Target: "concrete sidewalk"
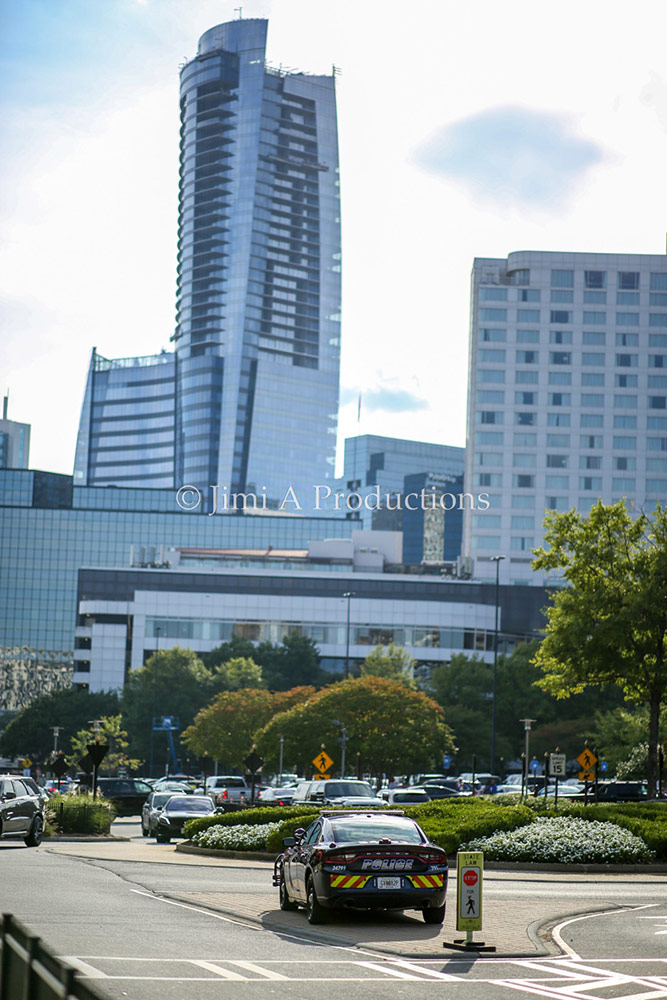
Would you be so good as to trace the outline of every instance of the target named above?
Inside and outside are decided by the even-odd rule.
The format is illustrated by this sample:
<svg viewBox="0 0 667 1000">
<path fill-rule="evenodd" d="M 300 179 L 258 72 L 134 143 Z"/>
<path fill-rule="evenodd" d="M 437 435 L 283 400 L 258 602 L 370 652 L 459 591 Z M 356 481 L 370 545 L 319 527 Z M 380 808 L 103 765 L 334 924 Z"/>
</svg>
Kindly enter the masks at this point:
<svg viewBox="0 0 667 1000">
<path fill-rule="evenodd" d="M 39 850 L 104 862 L 149 863 L 199 867 L 211 869 L 211 890 L 203 892 L 164 892 L 165 897 L 195 907 L 210 910 L 226 917 L 315 941 L 405 957 L 440 957 L 456 953 L 442 946 L 464 936 L 455 929 L 455 882 L 450 872 L 447 915 L 443 927 L 425 925 L 419 913 L 376 913 L 361 911 L 331 912 L 327 924 L 317 927 L 310 927 L 303 912 L 282 912 L 278 904 L 278 893 L 271 883 L 273 864 L 267 861 L 210 857 L 177 852 L 174 845 L 142 841 L 103 840 L 95 842 L 45 842 Z M 485 898 L 484 931 L 474 933 L 474 940 L 495 946 L 497 957 L 531 957 L 560 953 L 550 937 L 550 928 L 570 916 L 617 908 L 610 901 L 595 894 L 595 887 L 600 881 L 600 875 L 560 874 L 558 880 L 581 885 L 581 899 L 586 902 L 578 908 L 568 900 L 541 896 L 541 886 L 553 876 L 526 873 L 484 872 Z M 249 892 L 215 891 L 216 872 L 222 869 L 251 870 L 263 873 L 267 891 L 255 889 Z M 526 883 L 523 895 L 503 893 L 503 883 L 516 882 L 517 878 Z M 626 875 L 624 879 L 643 880 L 646 876 Z M 664 887 L 664 877 L 655 881 Z"/>
</svg>

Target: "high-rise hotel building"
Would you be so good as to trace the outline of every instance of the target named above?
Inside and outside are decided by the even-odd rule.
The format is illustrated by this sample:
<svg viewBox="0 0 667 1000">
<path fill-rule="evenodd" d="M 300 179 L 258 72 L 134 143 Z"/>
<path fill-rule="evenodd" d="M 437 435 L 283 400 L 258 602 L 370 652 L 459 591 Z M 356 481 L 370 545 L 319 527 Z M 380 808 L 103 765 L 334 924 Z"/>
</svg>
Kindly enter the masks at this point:
<svg viewBox="0 0 667 1000">
<path fill-rule="evenodd" d="M 341 289 L 341 253 L 338 152 L 334 75 L 320 76 L 274 68 L 265 62 L 267 20 L 242 18 L 210 29 L 201 37 L 197 55 L 181 69 L 180 106 L 181 110 L 177 311 L 174 354 L 111 361 L 93 353 L 79 434 L 75 471 L 75 483 L 157 486 L 192 484 L 206 490 L 211 485 L 268 495 L 270 507 L 283 498 L 288 485 L 299 495 L 311 494 L 313 485 L 333 478 L 338 402 Z"/>
<path fill-rule="evenodd" d="M 544 515 L 547 510 L 587 512 L 600 497 L 607 504 L 624 497 L 633 508 L 649 511 L 667 499 L 667 256 L 658 255 L 516 252 L 503 259 L 475 258 L 472 275 L 471 322 L 465 487 L 470 494 L 489 493 L 490 508 L 465 511 L 463 553 L 473 558 L 475 577 L 492 579 L 497 569 L 491 557 L 504 556 L 499 569 L 502 581 L 541 584 L 545 579 L 531 570 L 531 549 L 541 544 Z"/>
</svg>

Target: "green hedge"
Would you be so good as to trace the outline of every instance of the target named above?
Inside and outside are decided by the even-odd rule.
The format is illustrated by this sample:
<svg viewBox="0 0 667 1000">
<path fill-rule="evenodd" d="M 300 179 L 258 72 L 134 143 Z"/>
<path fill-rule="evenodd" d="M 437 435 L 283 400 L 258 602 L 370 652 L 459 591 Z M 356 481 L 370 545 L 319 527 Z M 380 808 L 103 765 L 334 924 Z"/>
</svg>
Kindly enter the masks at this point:
<svg viewBox="0 0 667 1000">
<path fill-rule="evenodd" d="M 59 833 L 108 834 L 115 815 L 115 811 L 110 801 L 98 798 L 94 799 L 92 794 L 69 793 L 69 794 L 52 796 L 46 806 L 46 818 L 49 829 Z"/>
<path fill-rule="evenodd" d="M 548 806 L 540 806 L 533 800 L 527 804 L 503 802 L 500 798 L 467 798 L 463 797 L 404 807 L 404 812 L 420 824 L 428 838 L 452 855 L 464 844 L 474 839 L 501 832 L 510 832 L 533 823 L 539 817 L 572 817 L 613 823 L 640 837 L 656 854 L 656 860 L 667 860 L 667 803 L 629 803 L 588 805 L 564 805 L 556 811 Z M 186 824 L 185 835 L 191 839 L 197 832 L 216 825 L 233 826 L 244 824 L 251 825 L 280 822 L 280 826 L 267 836 L 267 852 L 278 854 L 283 848 L 283 838 L 293 836 L 297 828 L 306 827 L 320 814 L 321 806 L 308 804 L 301 806 L 255 808 L 232 813 L 221 813 L 209 818 L 192 820 Z"/>
</svg>

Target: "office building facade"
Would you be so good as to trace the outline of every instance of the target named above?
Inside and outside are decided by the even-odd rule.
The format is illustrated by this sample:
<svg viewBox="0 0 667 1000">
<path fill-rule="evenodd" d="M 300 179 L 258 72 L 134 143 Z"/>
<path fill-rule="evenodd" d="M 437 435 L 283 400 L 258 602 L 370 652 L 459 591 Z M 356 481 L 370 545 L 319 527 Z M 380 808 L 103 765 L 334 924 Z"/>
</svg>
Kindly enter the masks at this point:
<svg viewBox="0 0 667 1000">
<path fill-rule="evenodd" d="M 543 519 L 547 510 L 588 512 L 598 498 L 607 504 L 624 498 L 632 509 L 649 511 L 667 498 L 667 257 L 658 255 L 517 252 L 504 259 L 476 259 L 473 265 L 465 487 L 471 493 L 487 492 L 491 501 L 488 510 L 464 511 L 464 554 L 475 559 L 475 577 L 493 579 L 496 573 L 491 557 L 502 554 L 501 579 L 509 582 L 541 584 L 545 578 L 531 570 L 531 549 L 541 544 Z"/>
<path fill-rule="evenodd" d="M 29 464 L 30 433 L 31 425 L 15 421 L 9 419 L 8 412 L 9 396 L 4 396 L 3 400 L 2 419 L 0 419 L 0 468 L 28 469 Z"/>
<path fill-rule="evenodd" d="M 180 95 L 181 120 L 177 308 L 174 354 L 117 362 L 93 357 L 79 435 L 74 480 L 81 485 L 108 482 L 142 487 L 192 484 L 205 491 L 215 483 L 231 492 L 266 494 L 268 507 L 278 507 L 289 487 L 302 496 L 318 483 L 333 479 L 338 404 L 341 286 L 340 197 L 334 76 L 319 76 L 273 68 L 265 60 L 267 20 L 245 18 L 212 28 L 201 37 L 197 55 L 182 67 Z M 139 426 L 125 428 L 138 415 Z"/>
</svg>

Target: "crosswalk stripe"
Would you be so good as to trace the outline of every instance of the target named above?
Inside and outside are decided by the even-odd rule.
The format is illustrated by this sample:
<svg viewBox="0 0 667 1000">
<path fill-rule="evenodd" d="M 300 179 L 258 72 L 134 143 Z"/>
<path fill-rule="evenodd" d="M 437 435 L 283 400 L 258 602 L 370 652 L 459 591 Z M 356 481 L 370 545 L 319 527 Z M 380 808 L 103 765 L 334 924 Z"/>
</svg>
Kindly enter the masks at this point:
<svg viewBox="0 0 667 1000">
<path fill-rule="evenodd" d="M 389 965 L 383 965 L 370 962 L 359 962 L 358 965 L 365 968 L 404 980 L 420 981 L 424 981 L 423 977 L 403 972 Z"/>
<path fill-rule="evenodd" d="M 237 960 L 231 961 L 230 959 L 230 964 L 232 964 L 270 980 L 288 980 L 289 977 L 265 968 L 248 961 Z"/>
<path fill-rule="evenodd" d="M 210 962 L 199 960 L 190 960 L 191 964 L 203 969 L 214 973 L 224 979 L 235 981 L 248 981 L 248 977 L 242 976 L 232 971 Z"/>
</svg>

